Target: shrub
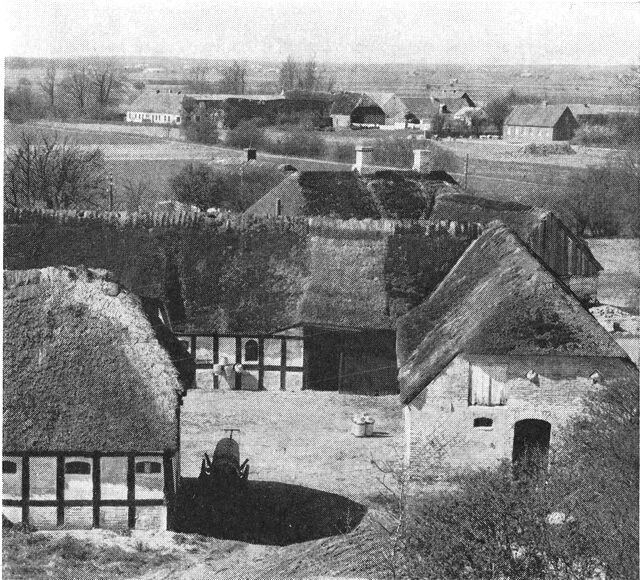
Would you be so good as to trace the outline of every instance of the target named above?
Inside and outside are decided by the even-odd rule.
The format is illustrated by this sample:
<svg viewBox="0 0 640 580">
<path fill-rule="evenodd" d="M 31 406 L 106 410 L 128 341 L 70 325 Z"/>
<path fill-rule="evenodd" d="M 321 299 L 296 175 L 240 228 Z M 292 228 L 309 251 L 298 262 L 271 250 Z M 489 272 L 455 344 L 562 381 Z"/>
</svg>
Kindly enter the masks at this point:
<svg viewBox="0 0 640 580">
<path fill-rule="evenodd" d="M 190 141 L 205 144 L 217 144 L 219 135 L 216 123 L 211 118 L 206 117 L 197 121 L 189 120 L 185 125 L 185 134 L 188 141 Z"/>
<path fill-rule="evenodd" d="M 239 122 L 236 127 L 228 131 L 225 142 L 228 146 L 241 148 L 255 147 L 264 142 L 264 132 L 263 125 L 258 118 Z"/>
<path fill-rule="evenodd" d="M 384 527 L 385 544 L 393 548 L 388 564 L 394 577 L 454 579 L 460 578 L 489 579 L 499 578 L 560 579 L 597 577 L 603 571 L 608 579 L 638 579 L 638 379 L 613 380 L 587 397 L 585 411 L 565 430 L 547 471 L 516 472 L 507 461 L 495 469 L 464 472 L 457 477 L 457 489 L 436 495 L 428 493 L 422 484 L 429 475 L 400 468 L 393 471 L 396 486 L 386 485 L 395 501 L 377 503 L 386 508 L 396 525 Z"/>
</svg>

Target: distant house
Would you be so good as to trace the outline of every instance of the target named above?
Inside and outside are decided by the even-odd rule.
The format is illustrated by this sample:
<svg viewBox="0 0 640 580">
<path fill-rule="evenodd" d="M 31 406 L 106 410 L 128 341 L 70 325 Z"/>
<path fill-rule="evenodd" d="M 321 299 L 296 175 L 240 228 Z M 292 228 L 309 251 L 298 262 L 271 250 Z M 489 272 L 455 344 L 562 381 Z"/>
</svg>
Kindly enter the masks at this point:
<svg viewBox="0 0 640 580">
<path fill-rule="evenodd" d="M 134 102 L 127 106 L 126 121 L 130 123 L 143 123 L 169 125 L 181 125 L 183 120 L 182 102 L 184 98 L 183 93 L 158 92 L 142 93 Z"/>
<path fill-rule="evenodd" d="M 228 127 L 228 114 L 230 109 L 234 108 L 242 112 L 240 117 L 246 119 L 258 117 L 263 117 L 267 118 L 275 115 L 279 108 L 285 101 L 285 97 L 281 95 L 256 95 L 234 94 L 188 94 L 187 97 L 195 101 L 197 106 L 192 115 L 196 121 L 201 117 L 207 116 L 215 121 L 219 128 Z"/>
<path fill-rule="evenodd" d="M 406 457 L 415 466 L 428 459 L 430 448 L 434 441 L 445 446 L 447 462 L 454 468 L 464 466 L 488 467 L 505 458 L 521 464 L 533 449 L 547 456 L 561 427 L 582 409 L 582 397 L 601 383 L 624 378 L 637 387 L 638 371 L 624 351 L 541 261 L 504 225 L 494 224 L 473 242 L 438 287 L 425 302 L 399 319 L 397 325 L 397 345 L 401 401 L 405 405 Z"/>
<path fill-rule="evenodd" d="M 565 105 L 553 105 L 542 104 L 538 105 L 516 105 L 503 124 L 503 138 L 512 141 L 532 141 L 545 142 L 570 140 L 573 136 L 578 124 L 571 110 Z"/>
<path fill-rule="evenodd" d="M 481 107 L 462 107 L 453 115 L 453 119 L 463 122 L 467 127 L 483 125 L 488 121 L 488 115 Z"/>
<path fill-rule="evenodd" d="M 348 128 L 352 125 L 384 125 L 386 121 L 386 116 L 384 110 L 370 97 L 366 95 L 357 93 L 343 93 L 337 96 L 330 110 L 330 115 L 332 119 L 334 128 Z"/>
<path fill-rule="evenodd" d="M 181 398 L 194 379 L 194 366 L 182 345 L 164 325 L 156 301 L 143 302 L 115 283 L 106 271 L 51 266 L 40 270 L 4 271 L 3 515 L 13 522 L 28 522 L 40 529 L 61 526 L 76 528 L 116 528 L 165 529 L 172 526 L 179 475 L 180 430 L 179 421 Z"/>
</svg>

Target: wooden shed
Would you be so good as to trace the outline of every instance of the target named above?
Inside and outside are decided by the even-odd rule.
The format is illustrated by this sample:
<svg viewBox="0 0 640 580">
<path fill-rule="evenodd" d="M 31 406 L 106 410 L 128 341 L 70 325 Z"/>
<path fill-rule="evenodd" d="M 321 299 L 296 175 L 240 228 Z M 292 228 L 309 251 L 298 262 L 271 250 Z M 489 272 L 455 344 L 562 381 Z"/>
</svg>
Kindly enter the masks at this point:
<svg viewBox="0 0 640 580">
<path fill-rule="evenodd" d="M 172 526 L 180 469 L 179 460 L 180 440 L 179 421 L 181 398 L 195 378 L 193 364 L 181 344 L 161 322 L 153 305 L 146 305 L 115 282 L 106 271 L 81 268 L 51 267 L 38 270 L 4 271 L 3 515 L 14 523 L 27 522 L 38 528 L 122 528 L 165 529 Z"/>
</svg>

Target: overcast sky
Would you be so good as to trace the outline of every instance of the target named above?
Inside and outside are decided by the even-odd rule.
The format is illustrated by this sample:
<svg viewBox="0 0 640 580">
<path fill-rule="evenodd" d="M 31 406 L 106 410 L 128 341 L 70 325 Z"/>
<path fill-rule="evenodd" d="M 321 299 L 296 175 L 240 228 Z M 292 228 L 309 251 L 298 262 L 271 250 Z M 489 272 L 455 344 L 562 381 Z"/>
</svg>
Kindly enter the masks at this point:
<svg viewBox="0 0 640 580">
<path fill-rule="evenodd" d="M 130 55 L 252 59 L 280 61 L 288 55 L 301 59 L 312 57 L 324 62 L 361 62 L 542 64 L 637 64 L 640 54 L 640 5 L 638 1 L 560 2 L 520 2 L 372 0 L 343 1 L 331 0 L 247 0 L 243 1 L 219 0 L 177 1 L 155 0 L 4 0 L 5 55 L 22 56 Z"/>
</svg>

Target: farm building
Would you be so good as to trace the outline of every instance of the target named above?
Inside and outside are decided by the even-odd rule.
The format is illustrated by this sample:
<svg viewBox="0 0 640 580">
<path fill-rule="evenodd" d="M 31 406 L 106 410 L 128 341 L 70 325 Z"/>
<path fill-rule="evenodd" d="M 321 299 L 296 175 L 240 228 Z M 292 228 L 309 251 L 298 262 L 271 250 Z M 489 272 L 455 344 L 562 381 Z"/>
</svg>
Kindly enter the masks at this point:
<svg viewBox="0 0 640 580">
<path fill-rule="evenodd" d="M 431 130 L 434 117 L 443 112 L 441 106 L 436 102 L 429 98 L 413 97 L 402 97 L 403 102 L 407 108 L 409 114 L 414 123 L 418 121 L 422 127 L 428 130 Z"/>
<path fill-rule="evenodd" d="M 196 120 L 205 115 L 215 120 L 219 128 L 227 127 L 235 124 L 238 120 L 256 117 L 273 118 L 286 98 L 281 95 L 255 95 L 233 94 L 189 94 L 186 96 L 196 102 L 196 108 L 190 115 Z"/>
<path fill-rule="evenodd" d="M 569 104 L 568 106 L 579 124 L 588 123 L 594 123 L 602 124 L 607 118 L 620 116 L 631 117 L 637 116 L 639 113 L 638 107 L 631 106 L 611 105 L 589 104 Z"/>
<path fill-rule="evenodd" d="M 536 450 L 547 456 L 560 427 L 582 408 L 582 397 L 601 383 L 621 379 L 639 382 L 637 369 L 616 342 L 581 305 L 569 290 L 527 248 L 511 230 L 500 224 L 493 224 L 471 245 L 428 300 L 398 320 L 398 359 L 401 400 L 405 408 L 406 457 L 416 467 L 429 458 L 429 447 L 434 441 L 447 447 L 447 462 L 454 468 L 464 466 L 487 467 L 503 459 L 511 459 L 517 463 L 527 458 L 527 451 Z"/>
<path fill-rule="evenodd" d="M 404 125 L 409 119 L 408 115 L 409 111 L 403 99 L 393 93 L 377 92 L 368 92 L 367 95 L 378 105 L 382 108 L 385 114 L 385 125 Z"/>
<path fill-rule="evenodd" d="M 442 192 L 436 199 L 429 217 L 432 221 L 469 221 L 486 226 L 495 220 L 501 221 L 512 229 L 536 256 L 540 259 L 586 304 L 592 304 L 596 298 L 599 272 L 603 269 L 590 250 L 588 244 L 579 236 L 572 231 L 551 211 L 514 202 L 505 202 L 467 195 L 458 192 L 450 193 Z"/>
<path fill-rule="evenodd" d="M 357 218 L 426 219 L 433 223 L 450 222 L 487 225 L 496 219 L 512 228 L 528 246 L 586 304 L 593 303 L 597 294 L 598 275 L 602 268 L 583 239 L 574 233 L 551 211 L 514 202 L 506 202 L 467 195 L 458 189 L 454 180 L 444 172 L 417 173 L 397 171 L 324 172 L 307 172 L 293 173 L 245 211 L 245 215 L 281 216 L 324 215 L 338 215 L 343 218 Z M 427 150 L 416 150 L 417 157 L 429 156 Z"/>
<path fill-rule="evenodd" d="M 565 105 L 554 105 L 543 104 L 539 105 L 516 105 L 505 121 L 503 128 L 503 138 L 512 141 L 534 141 L 545 142 L 570 140 L 573 136 L 578 124 L 571 110 Z"/>
<path fill-rule="evenodd" d="M 162 322 L 155 302 L 142 302 L 112 280 L 106 271 L 80 268 L 52 267 L 41 269 L 4 271 L 3 515 L 13 522 L 28 522 L 40 529 L 61 526 L 73 528 L 119 528 L 164 529 L 172 525 L 179 471 L 180 432 L 179 421 L 181 398 L 194 379 L 194 366 L 182 346 Z"/>
<path fill-rule="evenodd" d="M 333 121 L 334 128 L 348 128 L 352 125 L 368 125 L 375 126 L 384 125 L 386 121 L 386 116 L 384 110 L 370 97 L 366 95 L 357 93 L 343 93 L 337 96 L 330 110 L 330 115 Z"/>
<path fill-rule="evenodd" d="M 181 125 L 183 116 L 182 105 L 184 95 L 179 92 L 175 93 L 157 91 L 152 93 L 144 93 L 137 98 L 134 102 L 127 106 L 126 118 L 126 122 L 133 123 L 142 123 L 172 125 Z"/>
<path fill-rule="evenodd" d="M 455 114 L 461 109 L 467 107 L 475 107 L 476 105 L 467 92 L 456 89 L 445 89 L 437 91 L 432 91 L 429 98 L 435 103 L 439 104 L 441 108 L 440 112 Z"/>
</svg>

